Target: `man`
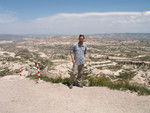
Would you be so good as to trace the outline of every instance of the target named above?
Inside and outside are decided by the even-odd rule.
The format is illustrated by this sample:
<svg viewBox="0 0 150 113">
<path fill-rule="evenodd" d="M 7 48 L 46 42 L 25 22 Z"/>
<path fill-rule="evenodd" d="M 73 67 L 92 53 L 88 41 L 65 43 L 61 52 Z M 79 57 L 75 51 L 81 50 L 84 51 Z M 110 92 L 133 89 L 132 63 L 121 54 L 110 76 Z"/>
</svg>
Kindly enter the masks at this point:
<svg viewBox="0 0 150 113">
<path fill-rule="evenodd" d="M 82 83 L 82 77 L 84 68 L 84 64 L 87 57 L 87 48 L 85 44 L 83 44 L 85 38 L 84 35 L 79 35 L 79 42 L 73 45 L 71 51 L 70 49 L 70 53 L 73 65 L 73 73 L 70 79 L 70 84 L 69 88 L 71 89 L 73 88 L 73 84 L 76 76 L 78 73 L 77 79 L 78 87 L 82 87 L 81 88 L 83 87 L 81 81 Z"/>
</svg>

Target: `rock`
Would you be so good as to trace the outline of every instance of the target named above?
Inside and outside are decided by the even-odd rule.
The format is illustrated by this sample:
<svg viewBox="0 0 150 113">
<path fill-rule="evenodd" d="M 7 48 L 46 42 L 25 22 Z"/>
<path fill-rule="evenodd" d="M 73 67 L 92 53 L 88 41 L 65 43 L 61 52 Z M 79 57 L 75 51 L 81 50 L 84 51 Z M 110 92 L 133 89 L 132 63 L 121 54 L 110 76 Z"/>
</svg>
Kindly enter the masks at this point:
<svg viewBox="0 0 150 113">
<path fill-rule="evenodd" d="M 145 84 L 146 79 L 145 74 L 143 71 L 139 71 L 137 75 L 132 78 L 132 81 L 136 83 L 143 84 Z"/>
<path fill-rule="evenodd" d="M 52 68 L 54 69 L 47 71 L 49 70 L 42 72 L 45 76 L 46 76 L 50 78 L 56 78 L 61 77 L 62 78 L 66 78 L 70 77 L 69 73 L 67 72 L 71 69 L 72 65 L 71 67 L 72 63 L 71 62 L 69 63 L 65 63 L 59 64 L 56 66 Z"/>
</svg>

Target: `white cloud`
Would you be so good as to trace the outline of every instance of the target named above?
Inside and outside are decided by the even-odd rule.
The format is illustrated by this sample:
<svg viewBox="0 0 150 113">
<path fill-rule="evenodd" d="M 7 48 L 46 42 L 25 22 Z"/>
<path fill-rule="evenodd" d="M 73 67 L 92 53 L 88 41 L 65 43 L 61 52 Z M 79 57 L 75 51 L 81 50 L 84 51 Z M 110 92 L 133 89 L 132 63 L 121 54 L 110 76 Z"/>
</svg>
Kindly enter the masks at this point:
<svg viewBox="0 0 150 113">
<path fill-rule="evenodd" d="M 15 16 L 7 14 L 0 14 L 0 23 L 9 23 L 17 21 L 17 18 Z"/>
<path fill-rule="evenodd" d="M 146 15 L 150 16 L 150 11 L 146 11 L 145 13 L 144 11 L 144 15 Z"/>
<path fill-rule="evenodd" d="M 43 33 L 50 34 L 74 34 L 83 33 L 87 34 L 100 33 L 127 32 L 149 32 L 150 34 L 150 11 L 145 11 L 147 12 L 107 12 L 101 13 L 97 12 L 79 13 L 61 13 L 46 17 L 38 18 L 31 21 L 25 22 L 20 22 L 16 23 L 17 19 L 17 17 L 0 15 L 0 33 L 15 33 L 19 34 L 26 33 L 38 33 L 45 34 Z M 7 23 L 6 25 L 4 24 Z"/>
</svg>

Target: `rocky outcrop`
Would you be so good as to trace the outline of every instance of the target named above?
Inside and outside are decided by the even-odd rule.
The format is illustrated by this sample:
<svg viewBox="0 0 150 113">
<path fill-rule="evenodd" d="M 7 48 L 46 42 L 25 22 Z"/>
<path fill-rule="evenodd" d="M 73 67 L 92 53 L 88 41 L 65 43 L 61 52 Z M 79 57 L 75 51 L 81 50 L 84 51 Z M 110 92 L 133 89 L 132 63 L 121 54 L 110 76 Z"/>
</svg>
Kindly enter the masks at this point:
<svg viewBox="0 0 150 113">
<path fill-rule="evenodd" d="M 59 62 L 60 63 L 56 62 L 55 62 L 57 65 L 54 64 L 54 67 L 53 65 L 49 71 L 48 68 L 48 64 L 43 70 L 39 71 L 42 72 L 40 73 L 50 78 L 56 78 L 61 77 L 62 78 L 66 78 L 70 77 L 69 73 L 69 69 L 70 70 L 72 66 L 71 67 L 72 63 L 71 62 L 69 63 L 65 62 L 67 63 L 63 63 Z"/>
</svg>

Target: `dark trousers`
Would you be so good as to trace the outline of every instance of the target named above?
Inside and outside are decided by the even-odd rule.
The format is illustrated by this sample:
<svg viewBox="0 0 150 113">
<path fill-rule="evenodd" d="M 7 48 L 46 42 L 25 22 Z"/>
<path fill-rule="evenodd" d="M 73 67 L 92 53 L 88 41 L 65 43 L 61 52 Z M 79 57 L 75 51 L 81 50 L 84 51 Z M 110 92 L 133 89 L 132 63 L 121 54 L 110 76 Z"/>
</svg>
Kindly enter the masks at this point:
<svg viewBox="0 0 150 113">
<path fill-rule="evenodd" d="M 73 67 L 72 71 L 73 69 L 73 74 L 71 76 L 70 80 L 70 84 L 73 84 L 75 79 L 76 75 L 78 75 L 77 78 L 78 85 L 79 83 L 80 85 L 82 81 L 82 77 L 84 69 L 84 64 L 80 65 L 75 65 L 74 63 Z"/>
</svg>

